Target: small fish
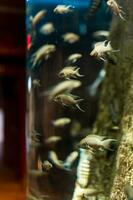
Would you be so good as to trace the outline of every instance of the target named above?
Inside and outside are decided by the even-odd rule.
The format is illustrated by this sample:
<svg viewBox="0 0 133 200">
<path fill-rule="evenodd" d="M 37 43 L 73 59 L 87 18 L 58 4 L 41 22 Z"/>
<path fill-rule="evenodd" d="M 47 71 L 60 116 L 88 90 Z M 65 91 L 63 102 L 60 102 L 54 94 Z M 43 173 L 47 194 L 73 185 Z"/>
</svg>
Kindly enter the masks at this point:
<svg viewBox="0 0 133 200">
<path fill-rule="evenodd" d="M 40 158 L 38 160 L 38 170 L 45 172 L 47 172 L 53 167 L 51 163 L 47 160 L 46 160 L 42 162 Z"/>
<path fill-rule="evenodd" d="M 62 139 L 60 136 L 52 136 L 48 137 L 45 141 L 46 144 L 49 144 L 56 143 Z"/>
<path fill-rule="evenodd" d="M 109 36 L 109 31 L 104 30 L 100 30 L 95 32 L 94 31 L 93 36 L 97 38 L 102 37 L 108 38 Z"/>
<path fill-rule="evenodd" d="M 78 41 L 79 41 L 80 37 L 80 36 L 74 33 L 68 32 L 69 33 L 65 33 L 63 36 L 62 34 L 62 39 L 63 37 L 64 42 L 68 42 L 68 43 L 72 44 Z"/>
<path fill-rule="evenodd" d="M 82 57 L 82 54 L 78 53 L 74 53 L 76 54 L 72 54 L 67 58 L 67 62 L 70 63 L 74 63 Z"/>
<path fill-rule="evenodd" d="M 49 151 L 49 158 L 52 162 L 52 163 L 56 165 L 56 167 L 61 168 L 59 169 L 64 169 L 63 162 L 60 160 L 59 159 L 55 151 Z"/>
<path fill-rule="evenodd" d="M 32 16 L 30 16 L 30 20 L 32 24 L 33 27 L 35 27 L 42 18 L 46 15 L 47 11 L 48 10 L 42 10 L 38 12 L 34 17 Z"/>
<path fill-rule="evenodd" d="M 56 127 L 63 127 L 71 122 L 71 119 L 69 118 L 59 118 L 57 119 L 52 122 L 55 128 Z"/>
<path fill-rule="evenodd" d="M 40 64 L 40 63 L 43 59 L 47 60 L 51 55 L 52 53 L 56 51 L 56 46 L 52 44 L 46 44 L 44 45 L 37 50 L 32 56 L 32 60 L 33 62 L 32 67 L 33 69 L 35 65 Z"/>
<path fill-rule="evenodd" d="M 70 153 L 65 160 L 64 163 L 65 168 L 69 168 L 70 170 L 70 168 L 74 162 L 77 158 L 79 153 L 76 151 L 74 151 Z"/>
<path fill-rule="evenodd" d="M 40 80 L 36 79 L 33 79 L 32 83 L 34 88 L 39 87 L 41 87 Z"/>
<path fill-rule="evenodd" d="M 64 78 L 68 80 L 72 78 L 82 77 L 85 75 L 81 75 L 79 72 L 80 68 L 79 68 L 75 66 L 68 66 L 64 68 L 59 72 L 58 76 L 61 78 Z"/>
<path fill-rule="evenodd" d="M 133 186 L 131 186 L 128 182 L 125 186 L 124 190 L 125 196 L 126 196 L 128 200 L 133 200 Z"/>
<path fill-rule="evenodd" d="M 55 29 L 53 23 L 49 22 L 45 24 L 40 28 L 40 33 L 44 34 L 45 35 L 49 35 L 55 31 Z"/>
<path fill-rule="evenodd" d="M 112 46 L 111 45 L 111 41 L 110 41 L 104 40 L 106 41 L 100 42 L 95 43 L 94 47 L 95 48 L 91 51 L 90 56 L 93 56 L 99 59 L 100 59 L 105 62 L 106 60 L 106 53 L 117 52 L 120 50 L 113 50 Z"/>
<path fill-rule="evenodd" d="M 107 150 L 111 150 L 110 147 L 110 146 L 112 142 L 116 142 L 118 140 L 112 139 L 104 139 L 106 138 L 105 136 L 93 135 L 88 135 L 88 136 L 81 140 L 79 144 L 79 147 L 85 149 L 90 149 L 88 148 L 94 149 L 98 149 L 98 150 L 102 149 L 101 150 L 105 149 Z"/>
<path fill-rule="evenodd" d="M 74 89 L 80 87 L 82 83 L 80 82 L 82 81 L 76 80 L 67 80 L 63 81 L 59 83 L 47 91 L 43 92 L 41 96 L 48 96 L 49 100 L 51 100 L 56 96 L 65 92 L 70 92 Z"/>
<path fill-rule="evenodd" d="M 72 12 L 74 7 L 70 5 L 66 6 L 67 5 L 57 5 L 54 10 L 54 13 L 59 14 L 66 14 Z"/>
<path fill-rule="evenodd" d="M 44 162 L 43 160 L 42 167 L 42 171 L 45 171 L 43 172 L 47 171 L 46 172 L 50 170 L 53 166 L 52 165 L 49 161 L 45 160 Z"/>
<path fill-rule="evenodd" d="M 54 101 L 64 106 L 73 107 L 77 107 L 80 111 L 84 112 L 85 111 L 81 109 L 78 103 L 84 100 L 82 99 L 77 99 L 77 97 L 69 93 L 70 94 L 61 94 L 54 97 Z"/>
<path fill-rule="evenodd" d="M 82 127 L 81 126 L 80 122 L 76 120 L 73 120 L 71 126 L 70 133 L 72 137 L 77 137 L 80 133 Z"/>
<path fill-rule="evenodd" d="M 115 0 L 108 0 L 107 3 L 108 7 L 111 9 L 114 14 L 118 16 L 123 20 L 125 21 L 125 19 L 122 14 L 125 14 L 123 11 L 121 6 L 119 5 L 118 4 Z"/>
</svg>

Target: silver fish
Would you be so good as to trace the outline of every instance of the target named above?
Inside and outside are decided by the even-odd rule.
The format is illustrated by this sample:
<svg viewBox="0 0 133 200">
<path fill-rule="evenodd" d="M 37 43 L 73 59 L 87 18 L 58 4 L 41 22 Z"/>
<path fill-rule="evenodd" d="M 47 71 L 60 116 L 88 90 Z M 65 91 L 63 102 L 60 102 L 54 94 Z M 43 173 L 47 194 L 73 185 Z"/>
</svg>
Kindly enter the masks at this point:
<svg viewBox="0 0 133 200">
<path fill-rule="evenodd" d="M 63 169 L 64 169 L 63 162 L 60 160 L 59 159 L 55 151 L 49 151 L 49 158 L 56 166 L 57 167 Z"/>
<path fill-rule="evenodd" d="M 98 42 L 94 44 L 94 49 L 91 51 L 90 56 L 93 56 L 97 58 L 103 60 L 101 61 L 106 61 L 106 53 L 117 52 L 120 50 L 113 50 L 112 46 L 111 45 L 111 41 L 108 41 L 106 40 L 102 42 Z"/>
<path fill-rule="evenodd" d="M 78 53 L 74 53 L 76 54 L 72 54 L 67 58 L 67 62 L 74 63 L 82 57 L 82 54 Z"/>
<path fill-rule="evenodd" d="M 44 92 L 44 94 L 43 92 L 41 96 L 45 96 L 44 95 L 48 96 L 49 100 L 51 100 L 56 96 L 65 92 L 71 92 L 72 90 L 81 86 L 81 81 L 75 80 L 67 80 L 63 81 L 59 83 L 47 91 Z"/>
<path fill-rule="evenodd" d="M 85 111 L 81 109 L 79 105 L 79 102 L 83 101 L 83 99 L 77 99 L 77 97 L 71 94 L 62 94 L 58 95 L 54 97 L 54 101 L 64 106 L 73 107 L 77 107 L 80 111 L 84 112 Z"/>
<path fill-rule="evenodd" d="M 68 32 L 69 33 L 64 33 L 66 34 L 62 35 L 62 37 L 64 41 L 64 42 L 68 42 L 68 43 L 72 44 L 80 40 L 80 36 L 74 33 Z"/>
<path fill-rule="evenodd" d="M 55 31 L 55 29 L 53 23 L 49 22 L 45 24 L 40 28 L 40 33 L 44 34 L 45 35 L 49 35 Z"/>
<path fill-rule="evenodd" d="M 39 64 L 40 64 L 40 63 L 43 59 L 47 60 L 51 55 L 52 53 L 56 51 L 56 46 L 52 44 L 46 44 L 44 45 L 37 50 L 32 56 L 32 62 L 33 60 L 32 69 L 35 65 Z"/>
<path fill-rule="evenodd" d="M 70 5 L 57 5 L 54 10 L 54 13 L 59 14 L 66 14 L 72 12 L 74 7 Z"/>
<path fill-rule="evenodd" d="M 64 117 L 66 118 L 59 118 L 55 120 L 52 122 L 55 127 L 63 127 L 71 122 L 71 120 L 72 119 L 68 118 Z"/>
<path fill-rule="evenodd" d="M 68 66 L 64 68 L 59 72 L 58 76 L 61 78 L 64 78 L 68 80 L 72 78 L 82 77 L 85 75 L 81 75 L 79 72 L 80 68 L 79 68 L 75 66 Z"/>
<path fill-rule="evenodd" d="M 41 10 L 33 17 L 34 16 L 30 16 L 30 20 L 32 24 L 33 27 L 35 27 L 42 18 L 46 15 L 47 11 L 48 10 Z"/>
<path fill-rule="evenodd" d="M 92 149 L 101 150 L 99 149 L 103 150 L 101 149 L 112 150 L 110 149 L 110 145 L 113 141 L 114 142 L 118 141 L 114 139 L 106 139 L 105 140 L 106 136 L 92 135 L 88 135 L 88 136 L 81 140 L 79 144 L 79 147 L 85 149 L 90 149 L 88 148 Z"/>
<path fill-rule="evenodd" d="M 77 158 L 79 153 L 76 151 L 74 151 L 70 153 L 67 157 L 64 162 L 64 166 L 67 168 L 70 168 L 74 162 Z"/>
<path fill-rule="evenodd" d="M 127 183 L 124 188 L 124 192 L 128 200 L 133 200 L 133 186 L 132 186 L 128 183 Z"/>
<path fill-rule="evenodd" d="M 32 83 L 34 88 L 39 87 L 41 87 L 40 80 L 36 79 L 33 79 Z"/>
<path fill-rule="evenodd" d="M 45 141 L 46 144 L 51 144 L 56 143 L 62 139 L 60 136 L 52 136 L 48 137 Z"/>
<path fill-rule="evenodd" d="M 95 32 L 94 31 L 93 36 L 97 38 L 102 37 L 108 38 L 109 36 L 109 31 L 104 30 L 100 30 Z"/>
<path fill-rule="evenodd" d="M 123 11 L 121 6 L 114 0 L 108 0 L 107 3 L 108 7 L 111 9 L 114 14 L 118 16 L 123 20 L 125 21 L 125 17 L 124 19 L 123 14 L 125 14 Z"/>
</svg>

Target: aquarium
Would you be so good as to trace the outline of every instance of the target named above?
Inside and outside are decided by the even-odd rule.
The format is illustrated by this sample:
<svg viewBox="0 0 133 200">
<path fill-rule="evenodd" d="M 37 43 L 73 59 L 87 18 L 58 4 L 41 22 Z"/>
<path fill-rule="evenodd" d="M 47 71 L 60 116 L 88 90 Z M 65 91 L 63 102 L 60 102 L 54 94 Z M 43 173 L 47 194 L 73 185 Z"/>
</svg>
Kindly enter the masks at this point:
<svg viewBox="0 0 133 200">
<path fill-rule="evenodd" d="M 107 151 L 111 148 L 110 143 L 114 142 L 114 139 L 107 140 L 102 136 L 95 137 L 91 132 L 93 126 L 98 112 L 98 106 L 101 86 L 106 75 L 106 71 L 103 66 L 107 59 L 115 63 L 115 60 L 111 60 L 109 52 L 113 51 L 110 42 L 108 38 L 109 34 L 110 22 L 112 18 L 112 13 L 105 1 L 95 0 L 27 0 L 26 24 L 27 32 L 27 127 L 27 200 L 40 200 L 44 199 L 57 200 L 63 200 L 102 199 L 103 192 L 97 185 L 95 180 L 91 179 L 91 173 L 97 174 L 99 172 L 92 169 L 90 164 L 95 154 L 95 146 L 102 152 Z M 86 142 L 86 138 L 89 134 L 90 145 Z M 100 144 L 98 148 L 96 143 Z M 97 157 L 97 162 L 100 160 Z"/>
</svg>

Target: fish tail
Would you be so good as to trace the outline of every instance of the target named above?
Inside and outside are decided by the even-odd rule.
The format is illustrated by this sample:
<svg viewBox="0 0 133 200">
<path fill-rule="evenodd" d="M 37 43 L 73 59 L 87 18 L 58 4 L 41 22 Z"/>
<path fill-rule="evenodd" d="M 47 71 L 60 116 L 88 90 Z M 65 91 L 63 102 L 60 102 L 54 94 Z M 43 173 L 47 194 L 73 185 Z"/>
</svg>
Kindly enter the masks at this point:
<svg viewBox="0 0 133 200">
<path fill-rule="evenodd" d="M 118 140 L 112 139 L 107 139 L 103 141 L 102 140 L 102 145 L 104 148 L 105 149 L 113 151 L 112 150 L 110 147 L 112 142 L 116 142 Z"/>
<path fill-rule="evenodd" d="M 80 108 L 79 104 L 77 102 L 76 106 L 80 111 L 85 112 L 84 110 Z M 84 99 L 79 99 L 80 101 Z M 78 100 L 77 99 L 77 101 L 78 101 Z"/>
<path fill-rule="evenodd" d="M 79 72 L 80 68 L 78 68 L 76 69 L 76 73 L 79 77 L 83 77 L 85 75 L 81 75 Z"/>
<path fill-rule="evenodd" d="M 119 17 L 124 21 L 126 21 L 126 19 L 121 15 L 123 14 L 119 13 Z"/>
</svg>

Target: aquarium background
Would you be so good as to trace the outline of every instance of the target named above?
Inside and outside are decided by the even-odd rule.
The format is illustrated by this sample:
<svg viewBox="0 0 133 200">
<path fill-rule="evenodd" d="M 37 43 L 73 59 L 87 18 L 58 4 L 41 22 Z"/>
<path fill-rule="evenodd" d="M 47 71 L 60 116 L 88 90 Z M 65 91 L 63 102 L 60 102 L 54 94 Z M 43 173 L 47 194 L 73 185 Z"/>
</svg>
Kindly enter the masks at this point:
<svg viewBox="0 0 133 200">
<path fill-rule="evenodd" d="M 77 168 L 80 155 L 78 145 L 79 141 L 89 133 L 90 133 L 98 111 L 98 103 L 101 84 L 105 74 L 103 71 L 103 62 L 93 58 L 89 55 L 93 47 L 94 42 L 97 42 L 108 38 L 102 37 L 95 37 L 94 32 L 101 30 L 109 30 L 111 18 L 111 14 L 107 8 L 104 1 L 101 1 L 101 3 L 96 11 L 92 9 L 94 1 L 79 0 L 71 1 L 66 0 L 62 1 L 56 0 L 35 1 L 27 0 L 27 7 L 26 21 L 27 33 L 27 37 L 31 36 L 31 48 L 27 52 L 27 100 L 27 110 L 29 121 L 29 125 L 27 133 L 27 156 L 28 178 L 28 194 L 39 198 L 40 197 L 48 198 L 52 200 L 65 200 L 72 199 L 77 173 Z M 69 55 L 74 53 L 81 53 L 83 57 L 74 63 L 74 65 L 80 67 L 80 73 L 85 76 L 77 78 L 82 82 L 81 87 L 73 90 L 72 94 L 79 96 L 85 100 L 80 103 L 80 106 L 85 112 L 60 105 L 55 102 L 49 100 L 43 93 L 62 81 L 58 76 L 58 74 L 64 67 L 68 65 L 66 61 Z M 49 155 L 52 150 L 58 155 L 59 160 L 64 161 L 69 154 L 74 151 L 77 151 L 79 155 L 70 169 L 65 168 L 61 169 L 52 161 Z M 33 62 L 32 57 L 41 46 L 46 44 L 53 44 L 56 46 L 56 50 L 47 60 L 43 59 L 33 67 Z M 31 28 L 30 16 L 35 16 L 39 11 L 45 9 L 47 10 L 46 16 L 39 21 L 35 28 L 35 33 L 34 37 Z M 46 160 L 50 161 L 53 167 L 45 175 L 41 176 L 31 173 L 40 170 L 40 163 L 42 163 Z M 57 128 L 52 125 L 52 121 L 61 117 L 67 117 L 71 118 L 71 123 L 62 128 Z M 57 14 L 53 12 L 54 8 L 58 5 L 73 5 L 73 11 L 65 14 Z M 63 41 L 62 35 L 68 32 L 73 32 L 80 36 L 80 40 L 71 44 L 71 43 Z M 42 34 L 39 29 L 47 22 L 52 22 L 55 28 L 54 32 L 48 35 Z M 55 143 L 46 144 L 45 140 L 52 136 L 59 136 L 63 139 Z M 33 142 L 33 138 L 37 132 L 39 134 L 41 139 L 39 141 L 42 145 L 40 146 Z M 40 86 L 34 87 L 33 82 L 35 79 L 40 81 Z M 98 81 L 95 88 L 93 84 L 96 80 Z M 28 195 L 27 198 L 31 199 Z"/>
</svg>

